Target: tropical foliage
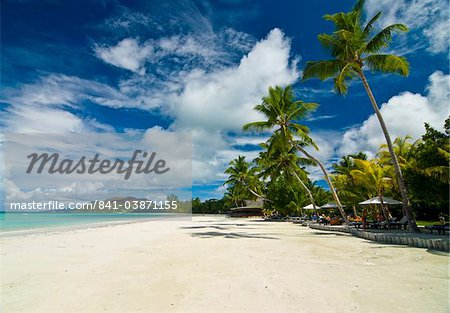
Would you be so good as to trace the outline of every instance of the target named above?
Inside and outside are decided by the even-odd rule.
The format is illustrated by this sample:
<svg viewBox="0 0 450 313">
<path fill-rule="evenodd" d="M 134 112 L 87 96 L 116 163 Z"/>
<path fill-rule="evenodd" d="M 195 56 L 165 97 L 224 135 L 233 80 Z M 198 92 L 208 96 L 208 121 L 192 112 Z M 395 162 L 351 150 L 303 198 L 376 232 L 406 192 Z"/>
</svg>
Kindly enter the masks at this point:
<svg viewBox="0 0 450 313">
<path fill-rule="evenodd" d="M 412 142 L 411 137 L 395 138 L 394 143 L 394 148 L 399 157 L 400 165 L 404 173 L 405 181 L 407 185 L 413 211 L 416 218 L 428 220 L 437 220 L 439 216 L 448 215 L 449 199 L 448 195 L 449 185 L 449 164 L 448 153 L 450 128 L 449 118 L 445 124 L 445 132 L 440 132 L 425 124 L 426 132 L 419 141 Z M 345 204 L 356 208 L 358 203 L 366 199 L 380 195 L 398 199 L 400 195 L 398 184 L 394 183 L 396 177 L 386 145 L 381 145 L 377 157 L 367 160 L 367 156 L 361 153 L 342 157 L 342 159 L 333 165 L 334 170 L 333 181 L 338 191 L 339 196 Z M 404 213 L 393 206 L 394 215 L 399 216 Z M 385 216 L 389 212 L 383 212 Z"/>
<path fill-rule="evenodd" d="M 344 221 L 347 222 L 347 216 L 344 211 L 337 194 L 326 170 L 322 163 L 304 148 L 309 146 L 318 149 L 315 143 L 309 135 L 309 128 L 298 122 L 306 118 L 318 105 L 314 103 L 307 103 L 300 100 L 295 100 L 291 85 L 286 87 L 269 87 L 268 96 L 262 98 L 262 103 L 254 107 L 266 120 L 249 123 L 243 126 L 243 130 L 249 130 L 266 131 L 273 130 L 271 138 L 268 142 L 268 152 L 267 157 L 271 157 L 275 151 L 285 153 L 293 158 L 297 158 L 298 151 L 308 159 L 310 163 L 318 165 L 322 171 L 335 201 L 338 207 Z M 297 166 L 286 166 L 286 158 L 281 164 L 284 168 L 284 173 L 289 173 L 294 176 L 307 192 L 314 207 L 314 197 L 298 175 L 297 170 Z M 289 162 L 293 162 L 292 158 Z"/>
</svg>

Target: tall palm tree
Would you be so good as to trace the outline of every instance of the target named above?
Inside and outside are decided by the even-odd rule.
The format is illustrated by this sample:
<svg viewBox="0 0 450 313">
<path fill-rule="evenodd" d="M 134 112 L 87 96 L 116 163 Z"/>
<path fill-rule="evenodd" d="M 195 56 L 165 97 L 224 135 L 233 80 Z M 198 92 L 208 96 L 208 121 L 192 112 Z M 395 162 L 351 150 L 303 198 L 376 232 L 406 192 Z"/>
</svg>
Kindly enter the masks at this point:
<svg viewBox="0 0 450 313">
<path fill-rule="evenodd" d="M 358 0 L 352 10 L 347 13 L 342 12 L 331 15 L 325 15 L 324 19 L 333 22 L 336 30 L 331 34 L 320 34 L 318 38 L 321 44 L 330 51 L 333 59 L 320 61 L 311 61 L 307 63 L 303 75 L 303 79 L 314 77 L 324 80 L 333 77 L 335 90 L 340 93 L 345 94 L 348 88 L 348 81 L 357 77 L 361 79 L 383 131 L 394 168 L 402 199 L 404 213 L 407 217 L 411 231 L 419 231 L 413 218 L 404 180 L 387 128 L 369 84 L 364 73 L 365 66 L 369 66 L 372 70 L 384 73 L 395 73 L 405 76 L 409 75 L 409 64 L 405 58 L 397 55 L 379 53 L 382 49 L 388 46 L 392 38 L 392 32 L 407 32 L 407 27 L 402 24 L 393 24 L 386 27 L 377 33 L 373 35 L 373 26 L 380 17 L 382 12 L 379 12 L 369 20 L 367 24 L 363 26 L 363 12 L 364 0 Z"/>
<path fill-rule="evenodd" d="M 284 87 L 277 86 L 269 88 L 269 94 L 262 98 L 262 103 L 255 106 L 255 110 L 262 114 L 265 118 L 265 121 L 260 121 L 248 123 L 242 128 L 245 130 L 252 130 L 266 131 L 276 128 L 274 132 L 280 139 L 290 143 L 309 159 L 319 166 L 324 174 L 326 180 L 328 184 L 345 223 L 349 223 L 347 217 L 342 207 L 341 203 L 327 172 L 323 164 L 304 149 L 305 146 L 312 146 L 316 149 L 318 149 L 314 142 L 309 135 L 309 128 L 297 122 L 305 117 L 318 106 L 314 103 L 308 103 L 298 100 L 294 100 L 294 95 L 291 86 Z"/>
</svg>

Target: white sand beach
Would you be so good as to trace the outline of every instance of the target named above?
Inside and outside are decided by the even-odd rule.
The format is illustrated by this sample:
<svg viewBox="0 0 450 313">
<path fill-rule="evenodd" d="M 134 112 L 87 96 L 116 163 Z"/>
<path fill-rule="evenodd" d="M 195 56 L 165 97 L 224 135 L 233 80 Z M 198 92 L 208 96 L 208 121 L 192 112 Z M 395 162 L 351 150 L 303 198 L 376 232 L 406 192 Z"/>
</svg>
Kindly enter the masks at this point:
<svg viewBox="0 0 450 313">
<path fill-rule="evenodd" d="M 1 248 L 1 312 L 242 312 L 448 312 L 449 264 L 450 259 L 448 255 L 410 247 L 378 244 L 347 235 L 316 231 L 290 223 L 264 222 L 241 219 L 229 219 L 219 216 L 194 217 L 192 221 L 155 221 L 0 238 Z"/>
</svg>

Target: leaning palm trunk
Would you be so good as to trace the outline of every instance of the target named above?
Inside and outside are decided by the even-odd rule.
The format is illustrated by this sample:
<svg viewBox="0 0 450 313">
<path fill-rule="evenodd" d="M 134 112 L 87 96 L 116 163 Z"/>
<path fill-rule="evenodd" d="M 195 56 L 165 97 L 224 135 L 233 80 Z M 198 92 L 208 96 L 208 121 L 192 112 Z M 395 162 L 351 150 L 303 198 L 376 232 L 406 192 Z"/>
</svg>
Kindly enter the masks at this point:
<svg viewBox="0 0 450 313">
<path fill-rule="evenodd" d="M 307 192 L 314 210 L 316 210 L 316 207 L 314 199 L 312 194 L 308 187 L 306 186 L 300 178 L 295 171 L 293 173 L 302 186 L 306 191 Z"/>
<path fill-rule="evenodd" d="M 318 164 L 322 171 L 329 186 L 332 193 L 334 199 L 342 216 L 345 223 L 346 224 L 348 224 L 348 220 L 347 216 L 344 211 L 338 196 L 330 179 L 328 173 L 322 163 L 317 159 L 304 150 L 300 145 L 296 144 L 296 147 L 306 156 L 311 160 Z"/>
<path fill-rule="evenodd" d="M 252 190 L 251 188 L 247 187 L 247 188 L 249 191 L 251 193 L 258 198 L 263 199 L 261 200 L 267 201 L 272 203 L 273 202 L 269 199 L 268 199 L 262 195 L 259 194 Z"/>
<path fill-rule="evenodd" d="M 407 218 L 408 224 L 411 232 L 420 232 L 412 216 L 409 201 L 405 184 L 400 166 L 396 155 L 394 151 L 393 145 L 385 123 L 372 92 L 370 87 L 365 76 L 362 71 L 359 74 L 368 95 L 381 127 L 386 140 L 387 145 L 395 171 L 398 184 L 402 198 L 402 202 L 403 212 Z"/>
</svg>

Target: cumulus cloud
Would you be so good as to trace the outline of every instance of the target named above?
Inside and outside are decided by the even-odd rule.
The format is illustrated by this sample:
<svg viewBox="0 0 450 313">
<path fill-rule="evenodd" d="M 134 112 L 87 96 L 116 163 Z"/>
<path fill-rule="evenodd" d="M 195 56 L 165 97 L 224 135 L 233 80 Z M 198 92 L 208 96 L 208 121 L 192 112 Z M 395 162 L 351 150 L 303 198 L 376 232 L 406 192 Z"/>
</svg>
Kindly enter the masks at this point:
<svg viewBox="0 0 450 313">
<path fill-rule="evenodd" d="M 448 105 L 448 100 L 450 97 L 450 76 L 446 75 L 439 71 L 435 71 L 429 78 L 429 84 L 427 88 L 427 95 L 415 94 L 407 91 L 393 97 L 386 103 L 383 103 L 380 110 L 386 123 L 392 139 L 409 135 L 414 139 L 419 139 L 424 132 L 424 122 L 428 123 L 436 129 L 442 129 L 444 120 L 449 116 L 450 112 Z M 363 151 L 373 156 L 376 152 L 381 144 L 386 143 L 377 118 L 374 113 L 359 126 L 350 129 L 345 132 L 337 150 L 339 155 L 343 155 Z"/>
<path fill-rule="evenodd" d="M 379 25 L 384 26 L 395 23 L 402 23 L 407 25 L 413 33 L 416 31 L 420 34 L 425 37 L 426 41 L 416 36 L 411 36 L 411 42 L 403 42 L 403 46 L 398 51 L 405 53 L 425 46 L 432 53 L 448 52 L 449 42 L 449 33 L 450 25 L 448 0 L 400 0 L 396 1 L 386 0 L 368 0 L 365 7 L 367 15 L 371 17 L 379 11 L 383 11 L 383 15 L 380 19 Z"/>
<path fill-rule="evenodd" d="M 224 130 L 240 130 L 243 124 L 247 122 L 257 120 L 259 117 L 253 108 L 267 91 L 268 86 L 279 85 L 286 85 L 294 82 L 298 76 L 295 60 L 290 62 L 290 42 L 279 29 L 273 29 L 266 38 L 257 43 L 249 54 L 243 57 L 237 67 L 224 69 L 216 72 L 208 73 L 197 70 L 186 77 L 184 91 L 179 95 L 175 96 L 170 109 L 171 113 L 176 117 L 176 127 L 202 127 L 207 129 Z"/>
</svg>

